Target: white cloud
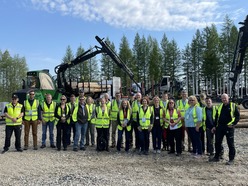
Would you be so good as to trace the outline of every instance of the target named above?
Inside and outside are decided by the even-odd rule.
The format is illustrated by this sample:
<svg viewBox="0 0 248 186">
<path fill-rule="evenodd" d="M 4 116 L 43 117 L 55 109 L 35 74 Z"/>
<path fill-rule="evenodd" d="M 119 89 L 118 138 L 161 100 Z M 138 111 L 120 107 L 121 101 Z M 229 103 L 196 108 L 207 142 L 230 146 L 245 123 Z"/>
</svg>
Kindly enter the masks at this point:
<svg viewBox="0 0 248 186">
<path fill-rule="evenodd" d="M 76 16 L 88 21 L 103 21 L 110 25 L 118 27 L 153 30 L 177 30 L 201 28 L 213 23 L 218 24 L 222 21 L 225 13 L 225 10 L 220 5 L 221 1 L 217 0 L 93 0 L 89 1 L 85 0 L 30 0 L 35 6 L 47 11 L 58 12 L 63 14 Z"/>
</svg>

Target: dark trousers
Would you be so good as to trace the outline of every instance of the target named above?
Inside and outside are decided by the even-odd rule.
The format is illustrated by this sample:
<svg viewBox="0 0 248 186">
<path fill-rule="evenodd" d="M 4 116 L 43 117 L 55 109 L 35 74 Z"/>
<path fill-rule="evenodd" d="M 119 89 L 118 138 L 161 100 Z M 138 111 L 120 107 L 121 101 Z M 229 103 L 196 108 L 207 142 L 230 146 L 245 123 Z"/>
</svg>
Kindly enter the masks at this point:
<svg viewBox="0 0 248 186">
<path fill-rule="evenodd" d="M 169 127 L 167 128 L 163 128 L 162 131 L 162 138 L 163 146 L 163 150 L 169 150 L 169 142 L 168 135 L 169 137 L 170 128 Z"/>
<path fill-rule="evenodd" d="M 195 127 L 187 127 L 189 136 L 192 142 L 193 152 L 194 153 L 196 153 L 200 155 L 202 154 L 202 150 L 201 135 L 201 130 L 203 130 L 202 127 L 200 127 L 199 132 L 197 132 Z"/>
<path fill-rule="evenodd" d="M 152 135 L 153 149 L 156 150 L 161 150 L 162 133 L 162 126 L 158 125 L 154 125 L 152 129 Z"/>
<path fill-rule="evenodd" d="M 136 149 L 140 149 L 140 140 L 139 135 L 138 124 L 135 120 L 134 122 L 133 120 L 132 125 L 135 135 L 135 147 Z"/>
<path fill-rule="evenodd" d="M 95 145 L 95 125 L 90 122 L 92 121 L 88 121 L 88 125 L 86 133 L 86 145 L 89 145 L 90 137 L 91 139 L 91 145 Z"/>
<path fill-rule="evenodd" d="M 226 126 L 221 126 L 221 125 L 216 128 L 216 132 L 215 139 L 216 137 L 215 145 L 216 155 L 215 153 L 215 158 L 219 158 L 221 154 L 222 148 L 222 142 L 225 135 L 226 137 L 226 138 L 229 150 L 229 160 L 233 160 L 235 157 L 236 152 L 234 144 L 234 128 L 229 128 Z"/>
<path fill-rule="evenodd" d="M 105 149 L 108 150 L 109 136 L 109 128 L 96 128 L 97 132 L 97 150 L 101 149 L 99 147 L 99 140 L 102 136 L 106 141 L 106 145 Z"/>
<path fill-rule="evenodd" d="M 201 135 L 200 133 L 201 137 L 200 135 L 201 138 L 202 148 L 202 153 L 205 153 L 205 131 L 203 130 L 201 130 Z"/>
<path fill-rule="evenodd" d="M 67 147 L 67 126 L 68 128 L 67 124 L 68 126 L 67 122 L 63 123 L 62 122 L 58 122 L 57 126 L 56 124 L 57 132 L 57 136 L 56 141 L 57 149 L 59 149 L 60 151 L 61 147 L 61 140 L 63 144 L 63 148 L 66 149 Z"/>
<path fill-rule="evenodd" d="M 214 135 L 211 131 L 211 129 L 207 128 L 206 129 L 207 144 L 207 154 L 208 152 L 211 156 L 214 152 L 214 144 L 213 143 Z"/>
<path fill-rule="evenodd" d="M 139 141 L 141 149 L 141 151 L 148 151 L 149 149 L 149 145 L 150 141 L 149 143 L 150 131 L 149 133 L 148 129 L 141 129 L 143 130 L 139 131 Z"/>
<path fill-rule="evenodd" d="M 129 150 L 130 142 L 129 137 L 130 139 L 130 131 L 127 131 L 126 126 L 123 130 L 119 130 L 118 128 L 118 135 L 117 146 L 117 150 L 120 151 L 123 137 L 123 133 L 125 130 L 125 140 L 126 138 L 125 145 L 125 151 L 128 151 Z"/>
<path fill-rule="evenodd" d="M 21 137 L 22 125 L 17 125 L 19 126 L 6 126 L 5 131 L 5 142 L 4 149 L 5 151 L 9 150 L 9 149 L 11 142 L 11 138 L 13 131 L 15 135 L 15 148 L 17 149 L 21 149 Z"/>
<path fill-rule="evenodd" d="M 75 122 L 71 121 L 69 125 L 67 125 L 67 145 L 70 145 L 72 141 L 76 141 L 75 140 L 76 129 Z M 73 133 L 73 139 L 71 142 L 71 130 Z"/>
<path fill-rule="evenodd" d="M 171 152 L 175 152 L 175 140 L 176 142 L 176 150 L 177 154 L 181 154 L 182 152 L 182 144 L 181 146 L 182 138 L 182 127 L 179 128 L 174 130 L 170 130 L 168 138 L 170 146 L 170 150 Z"/>
</svg>

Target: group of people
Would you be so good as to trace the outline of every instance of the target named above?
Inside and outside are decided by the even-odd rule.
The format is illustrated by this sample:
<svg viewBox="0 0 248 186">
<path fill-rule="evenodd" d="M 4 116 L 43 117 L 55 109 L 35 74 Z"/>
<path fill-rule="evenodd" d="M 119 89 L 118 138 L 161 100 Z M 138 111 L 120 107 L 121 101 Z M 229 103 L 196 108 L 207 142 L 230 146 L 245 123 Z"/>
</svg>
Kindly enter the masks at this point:
<svg viewBox="0 0 248 186">
<path fill-rule="evenodd" d="M 71 143 L 74 151 L 85 150 L 87 145 L 96 146 L 96 151 L 109 150 L 109 142 L 111 148 L 116 148 L 119 153 L 124 145 L 123 133 L 125 133 L 125 150 L 128 154 L 133 145 L 135 150 L 140 154 L 149 155 L 150 133 L 152 134 L 152 141 L 153 153 L 161 154 L 161 150 L 168 150 L 168 154 L 174 154 L 179 157 L 185 149 L 186 133 L 188 137 L 188 149 L 194 157 L 200 158 L 205 151 L 206 145 L 206 153 L 210 155 L 209 161 L 219 162 L 223 152 L 222 140 L 226 136 L 229 152 L 229 160 L 226 164 L 233 164 L 235 156 L 234 135 L 234 127 L 238 123 L 240 116 L 237 105 L 230 101 L 227 93 L 221 96 L 222 103 L 217 106 L 213 105 L 211 98 L 201 94 L 200 99 L 193 95 L 188 97 L 187 93 L 184 89 L 181 94 L 181 99 L 177 100 L 171 99 L 165 91 L 161 99 L 156 95 L 151 101 L 147 96 L 143 97 L 139 92 L 134 96 L 130 96 L 130 99 L 122 99 L 120 93 L 116 93 L 114 99 L 109 100 L 109 94 L 104 94 L 97 104 L 91 97 L 85 97 L 82 90 L 77 98 L 72 94 L 68 102 L 66 96 L 62 96 L 59 103 L 55 103 L 52 99 L 51 94 L 47 94 L 44 102 L 40 103 L 35 97 L 35 93 L 32 89 L 29 93 L 29 98 L 25 100 L 23 105 L 18 102 L 18 95 L 12 95 L 12 102 L 6 105 L 5 109 L 6 123 L 6 129 L 5 144 L 2 153 L 9 151 L 11 136 L 14 130 L 16 139 L 15 145 L 16 151 L 29 150 L 29 136 L 30 128 L 32 128 L 33 142 L 33 149 L 38 150 L 37 137 L 37 132 L 38 124 L 42 123 L 42 140 L 40 148 L 46 148 L 47 127 L 49 131 L 50 148 L 56 148 L 59 152 L 63 146 L 64 152 Z M 21 139 L 22 123 L 24 126 L 24 149 L 21 148 Z M 54 129 L 55 125 L 57 130 L 56 145 L 54 141 Z M 97 132 L 97 136 L 95 141 L 95 127 Z"/>
</svg>

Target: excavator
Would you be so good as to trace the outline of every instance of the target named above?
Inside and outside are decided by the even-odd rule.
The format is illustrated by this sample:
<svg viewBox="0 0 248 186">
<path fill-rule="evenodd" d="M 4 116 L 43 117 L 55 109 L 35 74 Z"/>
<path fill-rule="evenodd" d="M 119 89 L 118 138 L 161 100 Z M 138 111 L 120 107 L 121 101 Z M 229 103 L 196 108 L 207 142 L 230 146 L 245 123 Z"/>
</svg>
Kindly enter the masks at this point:
<svg viewBox="0 0 248 186">
<path fill-rule="evenodd" d="M 117 66 L 123 70 L 136 85 L 141 91 L 142 89 L 139 83 L 135 81 L 133 72 L 132 72 L 120 58 L 112 49 L 108 44 L 108 43 L 96 35 L 95 38 L 102 47 L 96 46 L 86 51 L 68 63 L 64 63 L 59 65 L 54 68 L 56 75 L 57 73 L 57 78 L 55 79 L 50 75 L 49 70 L 45 70 L 31 71 L 27 72 L 27 81 L 23 80 L 22 90 L 19 90 L 13 93 L 18 95 L 20 103 L 23 103 L 27 96 L 30 89 L 34 90 L 36 93 L 36 99 L 43 101 L 46 93 L 50 93 L 55 101 L 59 101 L 62 94 L 68 97 L 72 94 L 79 95 L 79 89 L 89 88 L 87 89 L 90 90 L 90 84 L 84 83 L 80 86 L 77 81 L 75 87 L 75 82 L 72 82 L 71 77 L 68 77 L 68 73 L 65 72 L 71 68 L 78 64 L 82 63 L 90 59 L 99 54 L 107 55 L 115 62 Z M 99 98 L 102 93 L 107 92 L 112 88 L 107 85 L 107 81 L 105 84 L 102 80 L 98 85 L 99 85 L 98 91 L 94 91 L 90 92 L 93 98 Z"/>
<path fill-rule="evenodd" d="M 244 21 L 245 22 L 241 22 L 238 24 L 244 25 L 239 28 L 239 32 L 236 44 L 236 46 L 233 61 L 231 71 L 233 76 L 228 79 L 232 82 L 232 93 L 231 98 L 232 96 L 232 101 L 238 104 L 242 104 L 245 109 L 248 109 L 248 97 L 247 95 L 242 98 L 238 98 L 237 94 L 237 90 L 236 86 L 238 78 L 242 71 L 244 58 L 245 58 L 246 50 L 248 46 L 248 14 L 246 18 Z"/>
</svg>

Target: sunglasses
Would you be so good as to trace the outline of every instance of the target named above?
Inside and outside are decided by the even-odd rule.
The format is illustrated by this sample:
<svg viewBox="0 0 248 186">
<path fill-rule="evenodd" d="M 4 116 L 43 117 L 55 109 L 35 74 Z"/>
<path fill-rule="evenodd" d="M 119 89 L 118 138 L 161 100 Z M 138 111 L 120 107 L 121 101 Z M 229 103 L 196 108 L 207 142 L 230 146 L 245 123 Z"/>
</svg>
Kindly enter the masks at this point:
<svg viewBox="0 0 248 186">
<path fill-rule="evenodd" d="M 194 100 L 188 100 L 191 101 L 196 101 Z"/>
<path fill-rule="evenodd" d="M 61 99 L 63 101 L 67 99 Z"/>
<path fill-rule="evenodd" d="M 34 94 L 28 94 L 31 95 L 36 95 Z"/>
<path fill-rule="evenodd" d="M 169 104 L 174 104 L 174 102 L 169 102 Z"/>
</svg>

